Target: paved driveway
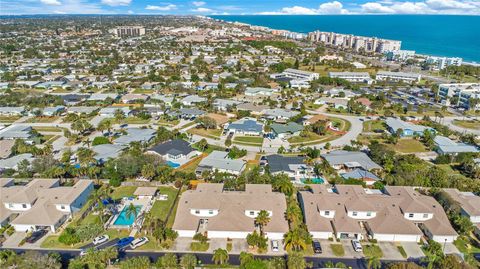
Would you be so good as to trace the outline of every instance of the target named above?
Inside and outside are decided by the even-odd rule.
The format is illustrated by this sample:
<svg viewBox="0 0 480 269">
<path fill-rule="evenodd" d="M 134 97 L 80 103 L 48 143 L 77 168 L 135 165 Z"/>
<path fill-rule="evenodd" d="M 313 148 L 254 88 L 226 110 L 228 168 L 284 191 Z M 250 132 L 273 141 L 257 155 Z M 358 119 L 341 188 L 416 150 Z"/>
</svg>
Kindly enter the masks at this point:
<svg viewBox="0 0 480 269">
<path fill-rule="evenodd" d="M 238 254 L 242 252 L 243 251 L 247 251 L 248 249 L 248 245 L 246 239 L 232 239 L 232 248 L 231 253 L 236 254 Z"/>
<path fill-rule="evenodd" d="M 190 245 L 192 241 L 192 238 L 182 237 L 180 237 L 176 239 L 174 245 L 173 243 L 172 250 L 174 251 L 181 252 L 190 251 Z"/>
<path fill-rule="evenodd" d="M 383 253 L 383 257 L 384 259 L 399 260 L 404 259 L 403 257 L 400 253 L 398 249 L 396 244 L 392 242 L 378 242 L 378 244 L 381 249 Z"/>
<path fill-rule="evenodd" d="M 419 245 L 415 242 L 402 242 L 401 245 L 404 249 L 407 255 L 407 258 L 417 258 L 424 257 L 424 254 L 422 250 L 421 251 L 421 246 Z"/>
<path fill-rule="evenodd" d="M 217 248 L 226 249 L 227 241 L 227 239 L 225 238 L 213 238 L 209 240 L 210 245 L 209 247 L 209 251 L 212 252 L 217 249 L 219 249 Z"/>
<path fill-rule="evenodd" d="M 364 257 L 363 252 L 355 252 L 353 249 L 353 247 L 350 240 L 340 240 L 340 242 L 343 246 L 345 252 L 345 256 L 343 257 L 354 258 L 362 258 Z"/>
</svg>

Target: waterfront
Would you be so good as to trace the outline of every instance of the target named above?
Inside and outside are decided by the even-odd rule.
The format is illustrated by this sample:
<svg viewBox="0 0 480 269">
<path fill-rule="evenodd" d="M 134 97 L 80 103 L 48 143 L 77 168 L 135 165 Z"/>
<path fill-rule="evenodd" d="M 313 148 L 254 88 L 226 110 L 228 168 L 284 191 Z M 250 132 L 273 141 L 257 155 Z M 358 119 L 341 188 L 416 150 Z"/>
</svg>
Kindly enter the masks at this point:
<svg viewBox="0 0 480 269">
<path fill-rule="evenodd" d="M 210 17 L 227 21 L 236 21 L 255 25 L 264 26 L 274 29 L 280 29 L 303 33 L 307 33 L 316 30 L 358 35 L 391 39 L 402 41 L 402 49 L 416 50 L 417 53 L 440 56 L 461 57 L 466 61 L 480 62 L 480 28 L 476 27 L 480 24 L 480 16 L 454 16 L 406 15 L 335 15 L 301 15 L 283 16 L 267 15 L 263 16 L 251 15 L 240 16 L 236 15 L 212 16 Z"/>
</svg>

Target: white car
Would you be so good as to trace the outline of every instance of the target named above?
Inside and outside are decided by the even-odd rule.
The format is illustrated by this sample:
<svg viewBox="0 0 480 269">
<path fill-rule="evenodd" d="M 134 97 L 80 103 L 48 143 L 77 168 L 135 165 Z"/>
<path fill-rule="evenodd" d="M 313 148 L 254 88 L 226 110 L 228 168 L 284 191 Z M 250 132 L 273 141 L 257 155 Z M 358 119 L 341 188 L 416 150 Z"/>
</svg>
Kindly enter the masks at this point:
<svg viewBox="0 0 480 269">
<path fill-rule="evenodd" d="M 362 246 L 358 240 L 352 240 L 351 243 L 352 241 L 352 246 L 355 252 L 362 252 L 363 250 Z"/>
<path fill-rule="evenodd" d="M 149 243 L 149 239 L 146 237 L 141 237 L 136 239 L 130 243 L 130 248 L 133 249 L 134 249 L 143 245 L 147 243 L 148 241 Z"/>
<path fill-rule="evenodd" d="M 279 251 L 279 242 L 276 240 L 272 240 L 271 243 L 271 247 L 272 251 L 277 252 Z"/>
<path fill-rule="evenodd" d="M 99 236 L 95 238 L 94 237 L 93 243 L 94 245 L 98 245 L 106 242 L 109 240 L 109 236 L 107 235 L 102 235 L 100 236 Z"/>
</svg>

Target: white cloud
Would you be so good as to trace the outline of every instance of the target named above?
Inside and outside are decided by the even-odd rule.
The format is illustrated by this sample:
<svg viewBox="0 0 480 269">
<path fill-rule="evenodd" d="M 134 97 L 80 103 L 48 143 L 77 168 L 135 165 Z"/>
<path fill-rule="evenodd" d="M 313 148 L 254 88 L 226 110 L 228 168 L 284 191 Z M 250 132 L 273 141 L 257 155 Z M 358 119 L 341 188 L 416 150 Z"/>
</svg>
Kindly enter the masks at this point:
<svg viewBox="0 0 480 269">
<path fill-rule="evenodd" d="M 199 8 L 193 9 L 190 11 L 201 13 L 205 13 L 214 11 L 212 9 L 199 7 Z"/>
<path fill-rule="evenodd" d="M 361 5 L 360 13 L 365 13 L 370 14 L 374 13 L 393 14 L 480 14 L 480 3 L 469 0 L 428 0 L 424 1 L 418 2 L 407 1 L 403 2 L 397 1 L 389 1 L 369 2 Z"/>
<path fill-rule="evenodd" d="M 145 9 L 150 10 L 165 11 L 169 11 L 177 9 L 177 6 L 173 4 L 169 4 L 165 6 L 148 5 L 147 5 Z"/>
<path fill-rule="evenodd" d="M 192 4 L 197 7 L 204 6 L 206 3 L 207 2 L 201 1 L 193 1 Z"/>
<path fill-rule="evenodd" d="M 132 0 L 102 0 L 101 3 L 106 5 L 113 6 L 126 6 L 130 5 L 130 4 Z"/>
<path fill-rule="evenodd" d="M 48 5 L 61 5 L 61 2 L 57 0 L 41 0 L 41 3 Z"/>
<path fill-rule="evenodd" d="M 287 7 L 282 8 L 280 11 L 268 12 L 262 12 L 258 14 L 271 15 L 305 15 L 328 14 L 345 14 L 350 13 L 345 9 L 343 9 L 343 4 L 337 1 L 332 1 L 334 2 L 329 2 L 319 5 L 318 9 L 299 6 Z"/>
</svg>

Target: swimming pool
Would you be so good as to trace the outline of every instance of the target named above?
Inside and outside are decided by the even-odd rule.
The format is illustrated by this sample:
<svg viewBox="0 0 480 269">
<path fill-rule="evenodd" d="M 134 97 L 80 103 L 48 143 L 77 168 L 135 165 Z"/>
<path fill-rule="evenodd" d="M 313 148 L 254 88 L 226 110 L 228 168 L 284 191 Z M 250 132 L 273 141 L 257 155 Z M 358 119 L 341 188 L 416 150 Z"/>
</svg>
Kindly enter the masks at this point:
<svg viewBox="0 0 480 269">
<path fill-rule="evenodd" d="M 166 164 L 171 167 L 173 168 L 177 168 L 181 165 L 180 164 L 172 162 L 173 161 L 167 161 Z"/>
<path fill-rule="evenodd" d="M 323 178 L 317 177 L 318 178 L 305 179 L 301 179 L 301 182 L 305 184 L 323 184 L 325 182 Z"/>
<path fill-rule="evenodd" d="M 133 215 L 129 216 L 129 218 L 127 218 L 127 214 L 128 206 L 125 206 L 122 210 L 117 218 L 113 224 L 115 225 L 122 226 L 129 226 L 133 224 L 135 220 L 135 216 Z M 137 213 L 137 217 L 142 207 L 140 204 L 139 206 L 135 206 Z"/>
</svg>

